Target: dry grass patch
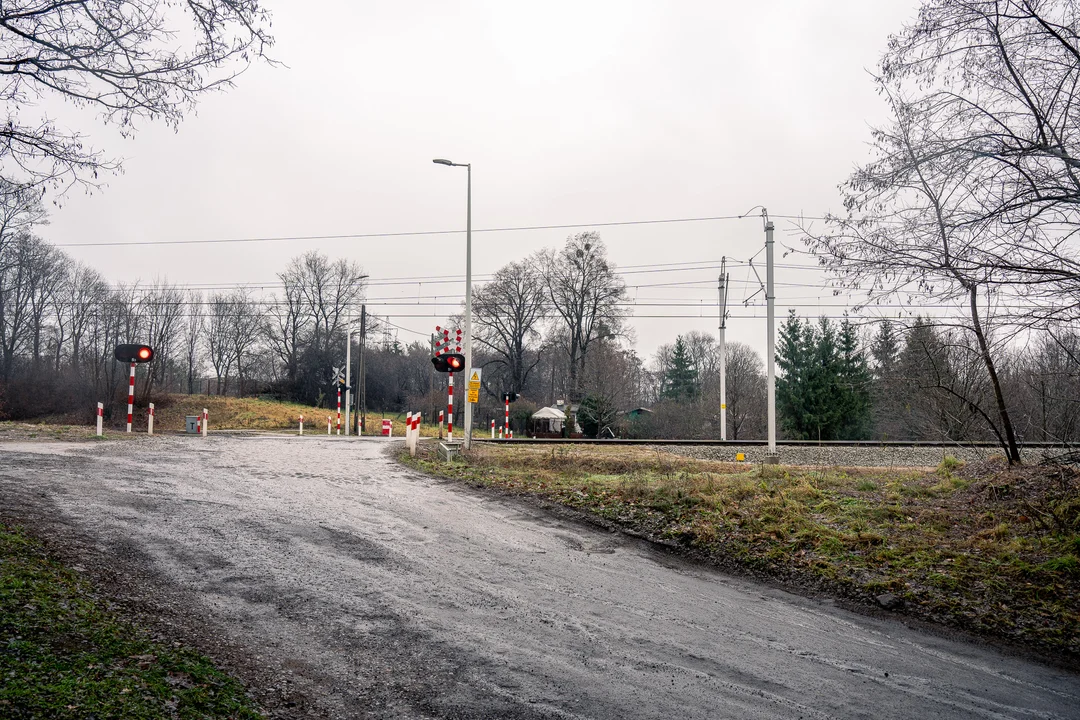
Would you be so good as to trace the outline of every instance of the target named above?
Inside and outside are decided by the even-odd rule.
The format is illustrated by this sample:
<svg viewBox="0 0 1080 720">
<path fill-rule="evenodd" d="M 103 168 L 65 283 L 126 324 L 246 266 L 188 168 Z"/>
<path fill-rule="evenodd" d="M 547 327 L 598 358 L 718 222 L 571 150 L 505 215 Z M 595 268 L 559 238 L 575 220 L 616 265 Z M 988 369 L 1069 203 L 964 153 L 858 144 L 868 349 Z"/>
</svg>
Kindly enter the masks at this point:
<svg viewBox="0 0 1080 720">
<path fill-rule="evenodd" d="M 439 462 L 429 447 L 409 463 L 431 473 L 549 498 L 661 540 L 679 544 L 724 565 L 740 567 L 788 581 L 870 601 L 887 592 L 902 598 L 909 613 L 976 631 L 1019 640 L 1080 658 L 1080 474 L 1067 467 L 1010 468 L 999 460 L 969 465 L 947 462 L 937 469 L 819 468 L 749 465 L 697 460 L 645 448 L 595 447 L 481 446 L 465 462 L 450 464 Z"/>
</svg>

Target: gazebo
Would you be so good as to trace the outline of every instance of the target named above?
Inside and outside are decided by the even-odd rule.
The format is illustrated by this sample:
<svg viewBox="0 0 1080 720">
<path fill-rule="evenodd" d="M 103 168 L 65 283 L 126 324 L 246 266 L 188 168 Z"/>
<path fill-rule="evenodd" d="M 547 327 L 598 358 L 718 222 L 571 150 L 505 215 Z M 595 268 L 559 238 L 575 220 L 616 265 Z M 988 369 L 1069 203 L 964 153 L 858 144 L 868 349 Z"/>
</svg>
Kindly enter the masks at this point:
<svg viewBox="0 0 1080 720">
<path fill-rule="evenodd" d="M 534 436 L 551 435 L 557 435 L 561 434 L 566 418 L 565 413 L 558 409 L 553 407 L 544 407 L 535 412 L 530 418 Z"/>
</svg>

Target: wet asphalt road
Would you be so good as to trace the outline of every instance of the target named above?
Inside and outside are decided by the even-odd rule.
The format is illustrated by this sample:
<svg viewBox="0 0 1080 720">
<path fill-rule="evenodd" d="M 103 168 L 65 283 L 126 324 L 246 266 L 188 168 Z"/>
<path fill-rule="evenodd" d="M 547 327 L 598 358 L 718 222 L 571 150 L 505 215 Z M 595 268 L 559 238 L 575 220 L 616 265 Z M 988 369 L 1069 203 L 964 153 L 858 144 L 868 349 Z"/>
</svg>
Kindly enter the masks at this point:
<svg viewBox="0 0 1080 720">
<path fill-rule="evenodd" d="M 898 622 L 869 618 L 685 563 L 624 536 L 589 527 L 527 504 L 417 475 L 393 463 L 380 440 L 162 437 L 138 444 L 0 443 L 0 492 L 43 493 L 68 520 L 105 547 L 132 547 L 168 580 L 193 592 L 192 611 L 223 629 L 230 640 L 306 679 L 324 708 L 339 717 L 597 718 L 1080 718 L 1080 677 L 988 649 L 915 631 Z"/>
</svg>

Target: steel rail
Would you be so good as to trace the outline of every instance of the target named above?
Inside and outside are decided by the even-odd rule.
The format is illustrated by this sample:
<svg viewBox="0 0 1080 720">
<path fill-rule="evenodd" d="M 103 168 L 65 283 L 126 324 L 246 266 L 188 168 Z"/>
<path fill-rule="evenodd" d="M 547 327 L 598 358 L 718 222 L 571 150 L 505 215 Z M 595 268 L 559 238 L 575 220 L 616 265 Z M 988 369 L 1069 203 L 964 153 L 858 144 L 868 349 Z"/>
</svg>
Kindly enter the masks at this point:
<svg viewBox="0 0 1080 720">
<path fill-rule="evenodd" d="M 529 438 L 497 439 L 474 437 L 473 442 L 496 444 L 549 444 L 616 445 L 654 445 L 742 447 L 767 446 L 768 440 L 731 440 L 689 439 L 599 439 L 577 438 Z M 993 441 L 971 441 L 879 440 L 849 441 L 776 440 L 777 446 L 810 447 L 915 447 L 1000 448 L 1001 444 Z M 1080 449 L 1080 443 L 1033 441 L 1020 444 L 1022 448 L 1046 449 Z"/>
</svg>

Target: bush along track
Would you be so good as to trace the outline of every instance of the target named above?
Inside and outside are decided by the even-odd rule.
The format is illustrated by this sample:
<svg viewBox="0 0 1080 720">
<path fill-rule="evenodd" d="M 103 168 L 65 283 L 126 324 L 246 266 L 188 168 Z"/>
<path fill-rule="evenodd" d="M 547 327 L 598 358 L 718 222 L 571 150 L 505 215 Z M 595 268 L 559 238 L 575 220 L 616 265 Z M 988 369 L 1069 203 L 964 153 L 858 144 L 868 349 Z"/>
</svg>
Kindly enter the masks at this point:
<svg viewBox="0 0 1080 720">
<path fill-rule="evenodd" d="M 48 557 L 41 545 L 11 526 L 0 523 L 0 717 L 18 720 L 37 718 L 122 719 L 178 718 L 183 720 L 254 719 L 262 717 L 239 683 L 218 671 L 208 659 L 183 648 L 152 642 L 142 631 L 116 618 L 95 595 L 88 583 Z"/>
<path fill-rule="evenodd" d="M 399 452 L 399 461 L 431 474 L 554 501 L 586 512 L 633 533 L 689 551 L 720 566 L 780 581 L 787 585 L 822 591 L 977 633 L 1009 640 L 1076 667 L 1080 658 L 1080 473 L 1068 466 L 1009 467 L 1001 458 L 965 465 L 948 457 L 935 471 L 926 469 L 753 466 L 694 460 L 654 450 L 615 448 L 480 447 L 462 462 L 445 463 L 423 444 L 415 459 Z"/>
</svg>

